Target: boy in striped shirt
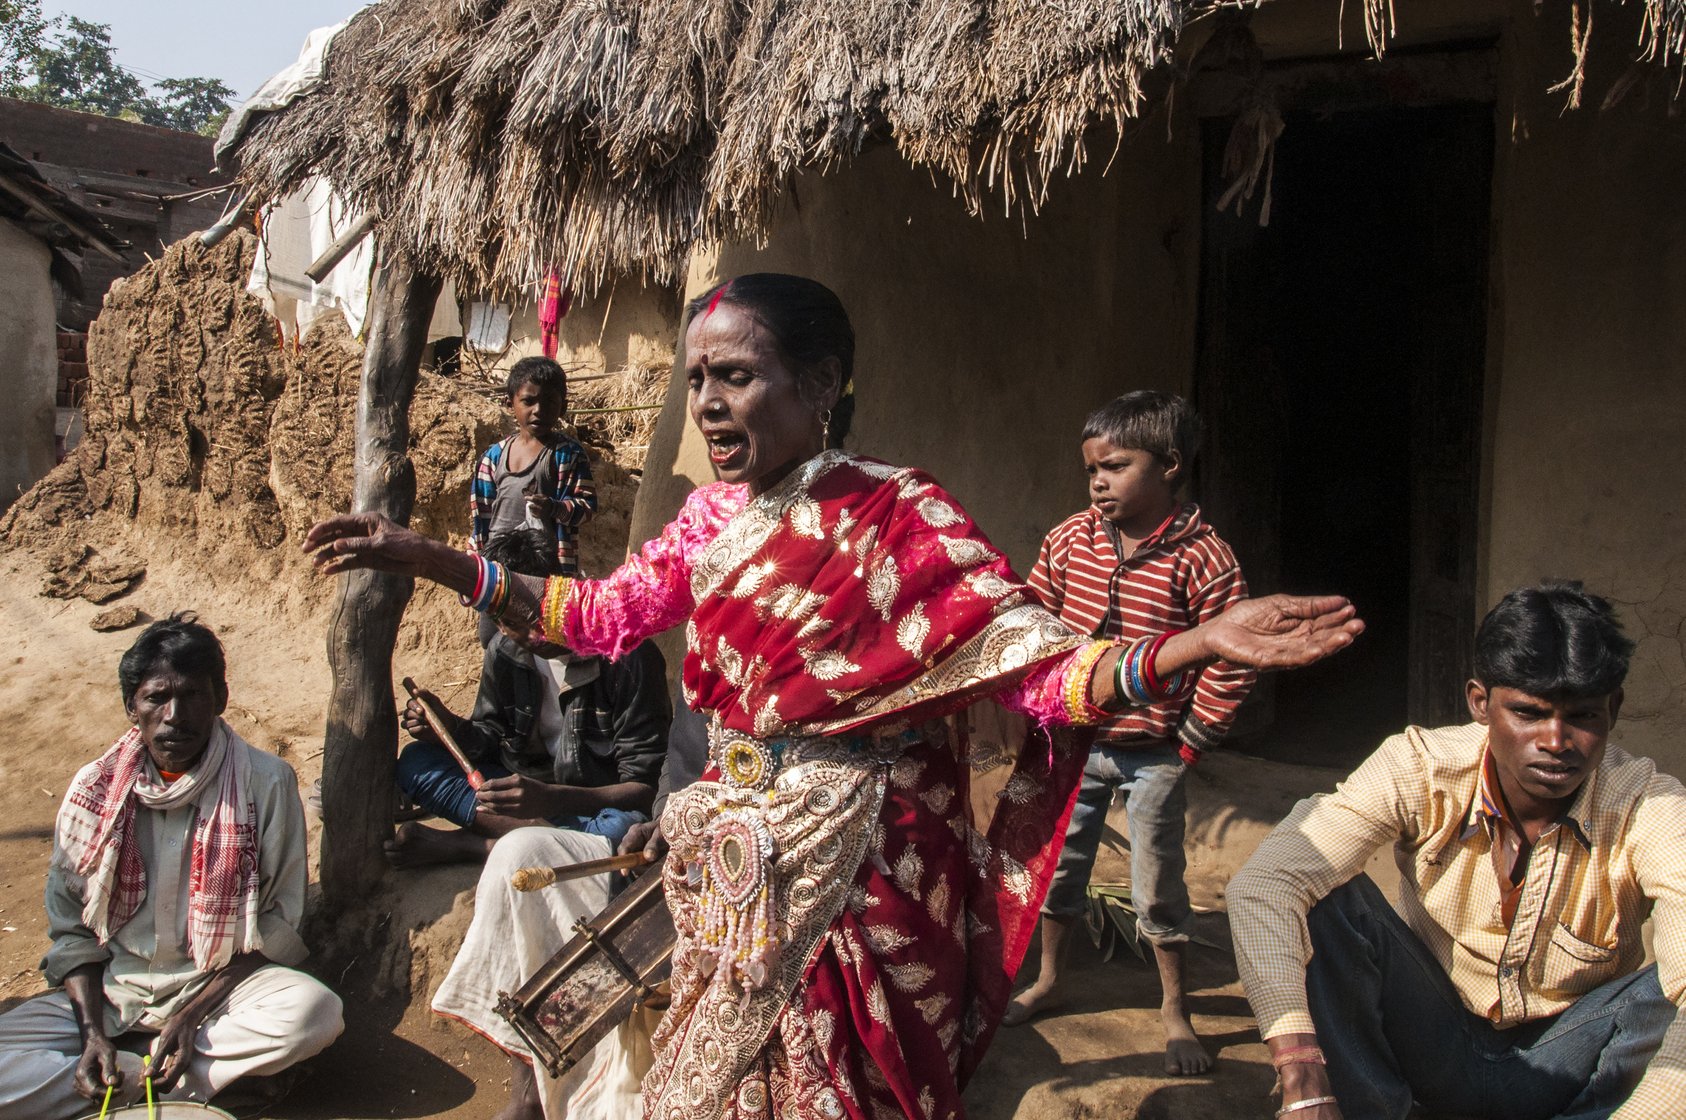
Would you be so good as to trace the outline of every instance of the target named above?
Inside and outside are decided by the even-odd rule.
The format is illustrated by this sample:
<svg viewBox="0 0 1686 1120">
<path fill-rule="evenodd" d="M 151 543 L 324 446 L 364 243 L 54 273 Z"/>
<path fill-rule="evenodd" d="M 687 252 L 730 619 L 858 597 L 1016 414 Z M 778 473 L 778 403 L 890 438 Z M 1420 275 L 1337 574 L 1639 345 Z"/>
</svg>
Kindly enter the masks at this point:
<svg viewBox="0 0 1686 1120">
<path fill-rule="evenodd" d="M 1198 507 L 1177 497 L 1200 442 L 1200 422 L 1183 398 L 1153 390 L 1126 394 L 1090 415 L 1084 427 L 1082 448 L 1093 504 L 1049 532 L 1028 581 L 1033 591 L 1072 628 L 1101 638 L 1132 639 L 1199 625 L 1248 595 L 1245 581 L 1231 548 L 1201 519 Z M 1201 1074 L 1212 1063 L 1194 1033 L 1184 1002 L 1184 965 L 1191 911 L 1184 876 L 1185 775 L 1205 750 L 1220 743 L 1253 681 L 1252 672 L 1217 661 L 1201 671 L 1191 693 L 1174 700 L 1125 711 L 1101 726 L 1091 752 L 1052 885 L 1043 907 L 1041 970 L 1036 982 L 1013 998 L 1003 1021 L 1012 1026 L 1054 1005 L 1067 935 L 1086 907 L 1086 889 L 1114 790 L 1126 788 L 1133 902 L 1139 933 L 1153 948 L 1164 994 L 1161 1011 L 1167 1037 L 1165 1068 L 1171 1074 Z"/>
</svg>

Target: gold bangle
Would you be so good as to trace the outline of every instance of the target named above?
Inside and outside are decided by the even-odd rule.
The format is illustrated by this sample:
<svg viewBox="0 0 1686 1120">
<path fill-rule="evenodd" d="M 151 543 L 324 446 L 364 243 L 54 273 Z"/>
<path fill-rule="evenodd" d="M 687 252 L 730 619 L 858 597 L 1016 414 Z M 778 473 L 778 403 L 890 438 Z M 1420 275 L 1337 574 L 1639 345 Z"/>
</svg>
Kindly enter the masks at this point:
<svg viewBox="0 0 1686 1120">
<path fill-rule="evenodd" d="M 1089 701 L 1093 671 L 1097 663 L 1113 646 L 1110 641 L 1092 642 L 1079 653 L 1067 671 L 1063 697 L 1070 726 L 1083 726 L 1097 722 L 1104 714 Z"/>
<path fill-rule="evenodd" d="M 1286 1105 L 1276 1111 L 1275 1116 L 1279 1118 L 1291 1113 L 1302 1111 L 1328 1104 L 1338 1104 L 1337 1097 L 1330 1095 L 1309 1098 Z"/>
<path fill-rule="evenodd" d="M 541 626 L 546 636 L 553 642 L 561 644 L 563 631 L 564 614 L 573 581 L 571 577 L 561 576 L 551 576 L 546 581 L 540 621 Z"/>
</svg>

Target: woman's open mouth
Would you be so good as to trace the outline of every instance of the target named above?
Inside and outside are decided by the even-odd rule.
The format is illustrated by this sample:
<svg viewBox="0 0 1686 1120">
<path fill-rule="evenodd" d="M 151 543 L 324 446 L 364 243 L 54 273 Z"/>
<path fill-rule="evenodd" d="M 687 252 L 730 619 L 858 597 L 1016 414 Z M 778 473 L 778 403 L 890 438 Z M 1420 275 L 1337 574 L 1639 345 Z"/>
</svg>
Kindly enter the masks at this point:
<svg viewBox="0 0 1686 1120">
<path fill-rule="evenodd" d="M 716 468 L 726 468 L 746 457 L 748 449 L 748 441 L 741 433 L 730 431 L 716 431 L 705 434 L 711 462 Z"/>
</svg>

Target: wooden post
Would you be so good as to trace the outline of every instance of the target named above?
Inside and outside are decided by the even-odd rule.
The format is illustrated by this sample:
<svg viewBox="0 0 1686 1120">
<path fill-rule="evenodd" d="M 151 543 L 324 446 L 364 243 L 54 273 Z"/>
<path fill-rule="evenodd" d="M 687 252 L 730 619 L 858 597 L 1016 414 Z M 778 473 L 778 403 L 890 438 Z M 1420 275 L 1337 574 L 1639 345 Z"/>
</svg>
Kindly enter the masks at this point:
<svg viewBox="0 0 1686 1120">
<path fill-rule="evenodd" d="M 327 639 L 333 682 L 325 736 L 322 785 L 323 821 L 320 875 L 325 906 L 330 914 L 355 908 L 380 882 L 386 869 L 381 844 L 391 836 L 395 799 L 394 774 L 398 727 L 392 687 L 392 655 L 401 618 L 414 586 L 411 578 L 360 571 L 342 577 Z M 371 292 L 366 346 L 355 426 L 354 511 L 377 511 L 407 525 L 415 497 L 415 472 L 407 454 L 409 435 L 408 412 L 417 379 L 420 358 L 441 284 L 439 278 L 420 274 L 408 257 L 380 245 Z"/>
<path fill-rule="evenodd" d="M 371 212 L 365 212 L 343 231 L 305 271 L 307 277 L 317 283 L 322 283 L 328 274 L 368 236 L 375 224 L 375 215 Z"/>
</svg>

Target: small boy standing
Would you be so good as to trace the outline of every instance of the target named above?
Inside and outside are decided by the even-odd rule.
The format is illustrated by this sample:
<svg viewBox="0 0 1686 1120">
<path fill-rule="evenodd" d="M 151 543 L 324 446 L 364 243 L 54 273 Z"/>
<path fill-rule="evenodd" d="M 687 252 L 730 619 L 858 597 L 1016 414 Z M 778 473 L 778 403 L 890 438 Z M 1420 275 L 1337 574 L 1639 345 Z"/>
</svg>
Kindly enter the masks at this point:
<svg viewBox="0 0 1686 1120">
<path fill-rule="evenodd" d="M 1136 391 L 1120 397 L 1087 417 L 1081 445 L 1093 504 L 1049 532 L 1028 582 L 1037 595 L 1073 629 L 1098 637 L 1131 640 L 1199 625 L 1248 595 L 1234 552 L 1201 518 L 1196 503 L 1179 501 L 1178 492 L 1192 465 L 1200 439 L 1200 421 L 1183 398 L 1155 391 Z M 1099 727 L 1042 915 L 1041 971 L 1035 983 L 1014 997 L 1003 1020 L 1013 1026 L 1054 1005 L 1067 937 L 1085 909 L 1087 886 L 1114 791 L 1124 787 L 1131 859 L 1131 892 L 1140 936 L 1152 945 L 1162 985 L 1167 1074 L 1197 1074 L 1212 1064 L 1194 1032 L 1184 1001 L 1185 958 L 1191 912 L 1184 876 L 1185 776 L 1204 751 L 1221 742 L 1253 680 L 1252 671 L 1215 661 L 1200 672 L 1191 694 L 1121 713 Z"/>
<path fill-rule="evenodd" d="M 508 374 L 506 398 L 517 432 L 489 448 L 480 458 L 470 493 L 472 547 L 478 552 L 492 538 L 523 527 L 546 530 L 556 541 L 556 574 L 578 574 L 576 532 L 596 511 L 597 499 L 584 447 L 557 429 L 568 406 L 566 380 L 561 366 L 550 358 L 526 357 L 515 363 Z"/>
</svg>

